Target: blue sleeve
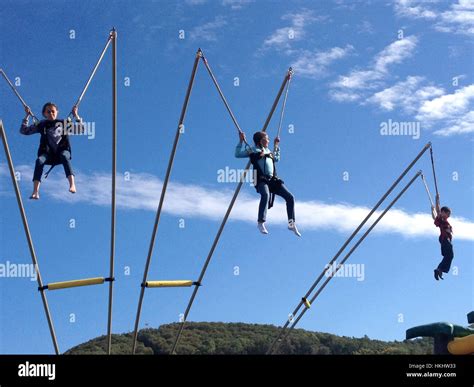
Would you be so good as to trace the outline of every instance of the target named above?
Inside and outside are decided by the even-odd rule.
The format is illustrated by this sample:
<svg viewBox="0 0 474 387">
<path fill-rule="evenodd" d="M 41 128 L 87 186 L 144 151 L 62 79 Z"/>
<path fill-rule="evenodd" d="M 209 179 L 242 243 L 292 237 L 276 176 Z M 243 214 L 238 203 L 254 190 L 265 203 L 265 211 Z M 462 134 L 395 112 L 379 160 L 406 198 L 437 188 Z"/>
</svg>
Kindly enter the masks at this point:
<svg viewBox="0 0 474 387">
<path fill-rule="evenodd" d="M 22 124 L 20 128 L 20 133 L 24 135 L 30 135 L 34 134 L 39 133 L 37 125 L 34 124 L 29 126 L 29 124 L 28 126 L 29 120 L 27 119 L 23 119 Z"/>
<path fill-rule="evenodd" d="M 235 150 L 235 157 L 238 158 L 244 158 L 249 157 L 249 153 L 246 147 L 242 148 L 242 142 L 239 142 Z"/>
</svg>

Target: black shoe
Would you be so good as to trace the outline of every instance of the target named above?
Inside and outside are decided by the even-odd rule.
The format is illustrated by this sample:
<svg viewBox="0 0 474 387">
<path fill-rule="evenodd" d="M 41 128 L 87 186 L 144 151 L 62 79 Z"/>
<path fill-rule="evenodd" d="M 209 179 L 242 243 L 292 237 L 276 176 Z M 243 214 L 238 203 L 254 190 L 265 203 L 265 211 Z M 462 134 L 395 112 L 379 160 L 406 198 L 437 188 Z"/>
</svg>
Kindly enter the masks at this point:
<svg viewBox="0 0 474 387">
<path fill-rule="evenodd" d="M 435 280 L 437 280 L 438 282 L 439 278 L 439 273 L 438 269 L 434 269 L 434 276 Z"/>
<path fill-rule="evenodd" d="M 438 271 L 438 275 L 441 280 L 445 280 L 444 279 L 442 275 L 443 274 L 441 270 L 437 269 Z"/>
</svg>

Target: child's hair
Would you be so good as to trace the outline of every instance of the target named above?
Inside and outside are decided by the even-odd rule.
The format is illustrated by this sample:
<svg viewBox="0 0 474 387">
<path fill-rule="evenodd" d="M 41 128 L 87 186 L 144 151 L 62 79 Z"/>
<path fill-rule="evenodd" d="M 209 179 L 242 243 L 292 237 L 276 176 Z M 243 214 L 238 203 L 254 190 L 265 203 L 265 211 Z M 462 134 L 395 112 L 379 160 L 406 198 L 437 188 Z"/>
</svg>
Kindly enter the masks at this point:
<svg viewBox="0 0 474 387">
<path fill-rule="evenodd" d="M 449 207 L 445 206 L 443 206 L 440 210 L 441 212 L 445 212 L 446 213 L 451 214 L 451 211 Z"/>
<path fill-rule="evenodd" d="M 42 109 L 42 113 L 44 116 L 45 111 L 48 107 L 52 107 L 56 108 L 57 111 L 58 109 L 57 105 L 52 102 L 48 102 L 44 104 Z"/>
<path fill-rule="evenodd" d="M 257 131 L 259 132 L 254 133 L 253 138 L 253 140 L 256 146 L 260 146 L 260 142 L 266 135 L 266 133 L 262 131 Z"/>
</svg>

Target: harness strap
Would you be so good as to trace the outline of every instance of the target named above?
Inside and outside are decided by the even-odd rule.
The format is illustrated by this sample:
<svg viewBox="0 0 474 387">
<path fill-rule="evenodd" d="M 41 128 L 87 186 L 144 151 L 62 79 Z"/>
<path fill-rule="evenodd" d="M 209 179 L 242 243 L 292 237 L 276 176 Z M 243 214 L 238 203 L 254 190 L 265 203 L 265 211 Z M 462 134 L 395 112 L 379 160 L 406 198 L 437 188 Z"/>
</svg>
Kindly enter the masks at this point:
<svg viewBox="0 0 474 387">
<path fill-rule="evenodd" d="M 45 172 L 44 178 L 46 179 L 51 171 L 57 164 L 54 164 L 54 162 L 46 173 Z"/>
</svg>

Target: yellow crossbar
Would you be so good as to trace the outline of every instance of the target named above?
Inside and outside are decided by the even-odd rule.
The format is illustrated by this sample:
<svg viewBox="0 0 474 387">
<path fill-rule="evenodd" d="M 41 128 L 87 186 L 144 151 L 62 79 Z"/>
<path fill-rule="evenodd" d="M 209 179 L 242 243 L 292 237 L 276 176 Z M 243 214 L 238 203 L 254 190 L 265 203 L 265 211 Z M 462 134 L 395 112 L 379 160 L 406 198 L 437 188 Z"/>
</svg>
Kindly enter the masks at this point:
<svg viewBox="0 0 474 387">
<path fill-rule="evenodd" d="M 48 290 L 56 290 L 60 289 L 76 287 L 94 285 L 102 284 L 106 281 L 104 277 L 98 277 L 96 278 L 92 278 L 68 281 L 58 282 L 48 284 Z"/>
<path fill-rule="evenodd" d="M 188 287 L 193 285 L 195 283 L 191 280 L 173 280 L 169 281 L 147 281 L 146 283 L 146 287 Z"/>
</svg>

